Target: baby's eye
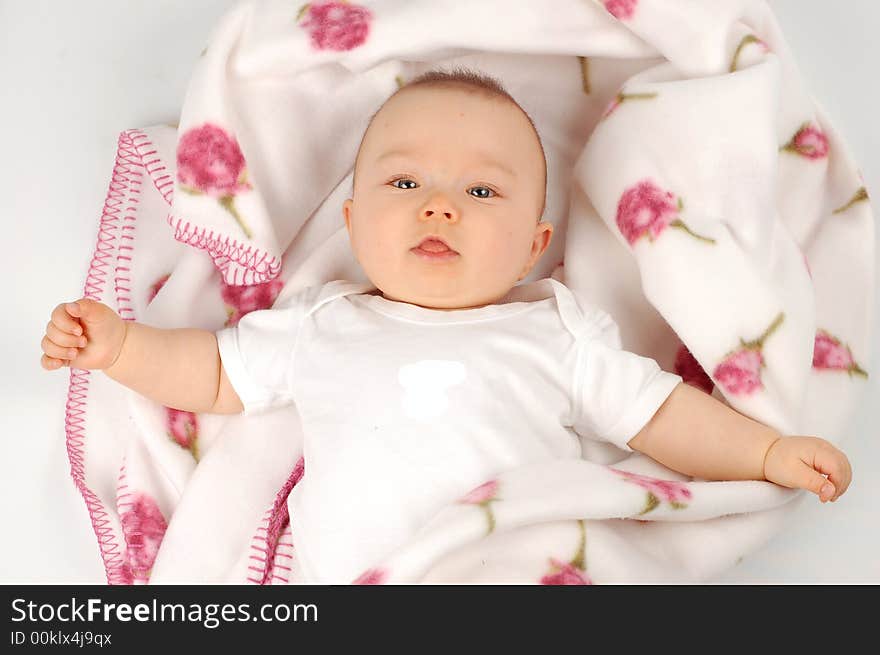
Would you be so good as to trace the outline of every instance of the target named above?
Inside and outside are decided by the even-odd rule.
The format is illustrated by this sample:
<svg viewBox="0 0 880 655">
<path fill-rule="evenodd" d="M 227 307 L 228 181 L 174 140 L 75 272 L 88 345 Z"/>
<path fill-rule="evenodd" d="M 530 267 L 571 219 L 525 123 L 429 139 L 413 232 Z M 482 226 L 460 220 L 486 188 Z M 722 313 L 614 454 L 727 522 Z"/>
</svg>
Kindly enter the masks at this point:
<svg viewBox="0 0 880 655">
<path fill-rule="evenodd" d="M 492 194 L 496 193 L 491 189 L 487 187 L 483 186 L 477 186 L 475 187 L 470 187 L 473 189 L 482 189 Z M 491 197 L 490 195 L 481 195 L 477 196 L 477 197 L 485 199 Z"/>
<path fill-rule="evenodd" d="M 390 184 L 396 188 L 400 188 L 402 187 L 395 186 L 395 183 L 400 181 L 413 182 L 413 181 L 407 178 L 395 178 L 397 179 L 391 181 Z"/>
</svg>

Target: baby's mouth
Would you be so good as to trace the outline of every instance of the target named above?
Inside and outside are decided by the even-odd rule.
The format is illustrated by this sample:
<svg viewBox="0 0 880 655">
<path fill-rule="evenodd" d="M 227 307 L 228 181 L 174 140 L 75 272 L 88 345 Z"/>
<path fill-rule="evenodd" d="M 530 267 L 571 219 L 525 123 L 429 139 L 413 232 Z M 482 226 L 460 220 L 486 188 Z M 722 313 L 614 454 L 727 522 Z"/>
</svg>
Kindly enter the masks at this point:
<svg viewBox="0 0 880 655">
<path fill-rule="evenodd" d="M 449 261 L 458 257 L 459 253 L 451 248 L 443 240 L 436 238 L 430 237 L 425 239 L 417 246 L 409 250 L 427 262 L 444 262 Z"/>
<path fill-rule="evenodd" d="M 455 252 L 442 240 L 433 238 L 429 238 L 422 241 L 417 247 L 418 248 L 427 252 L 438 253 L 449 251 Z"/>
</svg>

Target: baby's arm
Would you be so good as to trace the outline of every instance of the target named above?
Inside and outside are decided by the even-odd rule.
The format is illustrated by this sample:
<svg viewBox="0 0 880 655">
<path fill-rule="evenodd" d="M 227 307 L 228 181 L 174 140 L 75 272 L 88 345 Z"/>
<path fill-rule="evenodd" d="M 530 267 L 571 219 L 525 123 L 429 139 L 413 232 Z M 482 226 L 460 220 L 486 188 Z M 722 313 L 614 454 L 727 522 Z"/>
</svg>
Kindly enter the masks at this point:
<svg viewBox="0 0 880 655">
<path fill-rule="evenodd" d="M 221 363 L 215 334 L 209 331 L 189 328 L 160 329 L 122 319 L 105 304 L 89 299 L 81 299 L 73 303 L 61 303 L 53 312 L 42 342 L 42 367 L 48 370 L 56 369 L 63 365 L 85 369 L 99 369 L 113 379 L 146 397 L 171 408 L 199 413 L 240 413 L 243 409 L 241 401 L 231 386 Z"/>
<path fill-rule="evenodd" d="M 674 470 L 707 480 L 767 480 L 787 487 L 807 489 L 817 494 L 823 502 L 834 500 L 846 491 L 852 475 L 847 456 L 825 439 L 806 436 L 783 436 L 773 429 L 739 413 L 706 393 L 688 384 L 679 383 L 651 419 L 628 443 L 630 447 L 643 453 Z"/>
</svg>

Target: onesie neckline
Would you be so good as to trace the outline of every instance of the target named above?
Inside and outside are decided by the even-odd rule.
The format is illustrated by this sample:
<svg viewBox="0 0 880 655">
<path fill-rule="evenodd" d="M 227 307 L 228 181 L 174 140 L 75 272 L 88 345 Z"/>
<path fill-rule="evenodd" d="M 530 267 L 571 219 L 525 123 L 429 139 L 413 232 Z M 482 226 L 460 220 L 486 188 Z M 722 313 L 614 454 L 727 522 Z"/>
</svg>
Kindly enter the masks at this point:
<svg viewBox="0 0 880 655">
<path fill-rule="evenodd" d="M 354 301 L 384 315 L 413 322 L 432 324 L 444 324 L 469 323 L 506 318 L 517 315 L 541 305 L 555 300 L 555 289 L 548 277 L 537 281 L 514 287 L 496 303 L 469 309 L 442 310 L 426 308 L 415 304 L 387 299 L 381 295 L 372 295 L 368 293 L 360 293 L 348 296 Z"/>
</svg>

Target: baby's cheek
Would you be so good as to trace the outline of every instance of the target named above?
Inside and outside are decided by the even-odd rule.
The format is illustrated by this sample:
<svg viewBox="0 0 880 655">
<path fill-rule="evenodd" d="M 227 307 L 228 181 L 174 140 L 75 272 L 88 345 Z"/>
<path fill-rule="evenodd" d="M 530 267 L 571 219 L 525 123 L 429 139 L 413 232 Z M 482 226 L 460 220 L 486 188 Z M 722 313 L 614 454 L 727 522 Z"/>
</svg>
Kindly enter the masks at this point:
<svg viewBox="0 0 880 655">
<path fill-rule="evenodd" d="M 486 258 L 490 259 L 499 272 L 517 269 L 523 265 L 527 258 L 528 248 L 523 246 L 522 236 L 513 231 L 506 230 L 487 237 L 484 241 L 486 245 Z"/>
</svg>

